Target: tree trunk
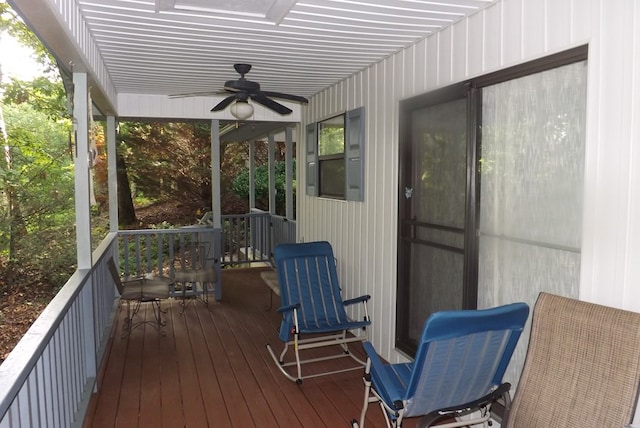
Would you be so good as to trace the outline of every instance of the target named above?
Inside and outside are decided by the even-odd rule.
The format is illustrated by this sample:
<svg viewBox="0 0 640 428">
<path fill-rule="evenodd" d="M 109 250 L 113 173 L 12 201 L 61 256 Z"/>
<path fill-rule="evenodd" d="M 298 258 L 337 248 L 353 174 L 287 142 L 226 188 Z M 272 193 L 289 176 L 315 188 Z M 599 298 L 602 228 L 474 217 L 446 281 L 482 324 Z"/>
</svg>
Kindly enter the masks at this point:
<svg viewBox="0 0 640 428">
<path fill-rule="evenodd" d="M 131 225 L 136 223 L 137 219 L 136 220 L 135 210 L 131 193 L 130 183 L 129 183 L 125 160 L 122 156 L 118 154 L 116 159 L 118 190 L 118 210 L 119 224 L 123 226 Z"/>
</svg>

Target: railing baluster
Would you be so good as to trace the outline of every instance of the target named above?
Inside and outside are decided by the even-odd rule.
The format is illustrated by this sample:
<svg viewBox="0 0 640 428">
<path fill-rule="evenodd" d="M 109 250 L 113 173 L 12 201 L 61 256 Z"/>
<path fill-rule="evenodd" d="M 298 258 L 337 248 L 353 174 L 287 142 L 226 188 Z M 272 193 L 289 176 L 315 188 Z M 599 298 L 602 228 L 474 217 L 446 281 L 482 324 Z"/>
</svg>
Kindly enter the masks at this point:
<svg viewBox="0 0 640 428">
<path fill-rule="evenodd" d="M 140 241 L 142 237 L 135 234 L 135 275 L 139 277 L 142 273 L 140 267 L 141 267 L 141 263 L 140 250 L 141 245 Z"/>
<path fill-rule="evenodd" d="M 95 264 L 90 271 L 76 271 L 35 322 L 27 335 L 30 340 L 20 341 L 0 368 L 0 427 L 33 426 L 68 426 L 81 424 L 91 391 L 95 385 L 94 370 L 90 365 L 101 361 L 109 335 L 110 321 L 114 310 L 115 288 L 106 268 L 106 260 L 118 256 L 118 238 L 123 259 L 121 268 L 129 276 L 149 272 L 156 266 L 163 275 L 167 267 L 173 276 L 176 242 L 181 242 L 181 248 L 191 248 L 189 263 L 192 268 L 198 265 L 198 257 L 205 256 L 208 264 L 212 254 L 217 272 L 225 253 L 232 254 L 240 247 L 229 245 L 228 250 L 220 245 L 224 241 L 233 244 L 233 233 L 236 238 L 235 244 L 244 244 L 247 249 L 250 232 L 246 216 L 236 216 L 232 221 L 225 220 L 224 239 L 221 230 L 208 227 L 184 230 L 122 231 L 110 234 L 94 253 Z M 215 288 L 216 299 L 221 299 L 221 284 L 220 279 Z M 87 320 L 94 324 L 87 328 Z M 152 248 L 155 243 L 157 251 Z"/>
</svg>

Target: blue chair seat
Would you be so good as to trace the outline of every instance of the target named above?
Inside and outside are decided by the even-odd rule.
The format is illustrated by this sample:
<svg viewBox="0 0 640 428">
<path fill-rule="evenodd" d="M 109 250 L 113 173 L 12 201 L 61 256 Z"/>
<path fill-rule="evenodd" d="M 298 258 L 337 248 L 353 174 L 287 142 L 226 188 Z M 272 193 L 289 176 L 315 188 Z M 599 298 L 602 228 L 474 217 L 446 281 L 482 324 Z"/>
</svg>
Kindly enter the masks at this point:
<svg viewBox="0 0 640 428">
<path fill-rule="evenodd" d="M 489 420 L 491 403 L 509 393 L 510 385 L 501 381 L 529 314 L 529 307 L 524 303 L 515 303 L 495 308 L 479 310 L 446 311 L 434 314 L 426 321 L 418 347 L 415 360 L 409 363 L 387 364 L 382 361 L 371 343 L 365 342 L 364 348 L 368 358 L 365 373 L 365 397 L 360 421 L 351 421 L 354 427 L 363 427 L 369 403 L 380 403 L 385 412 L 391 426 L 400 427 L 404 418 L 423 416 L 422 426 L 429 426 L 444 415 L 453 417 L 468 413 L 473 410 L 480 410 L 480 416 L 476 419 L 449 423 L 443 426 L 452 427 L 471 426 Z"/>
<path fill-rule="evenodd" d="M 274 251 L 274 256 L 280 288 L 282 307 L 277 310 L 283 315 L 279 338 L 284 344 L 284 349 L 278 358 L 269 343 L 267 348 L 277 365 L 288 379 L 301 383 L 303 378 L 340 372 L 345 370 L 340 370 L 305 376 L 302 372 L 302 365 L 308 362 L 316 362 L 346 356 L 350 357 L 358 363 L 353 369 L 363 367 L 365 363 L 350 352 L 347 344 L 354 342 L 362 342 L 367 339 L 366 328 L 371 324 L 367 310 L 367 302 L 371 296 L 363 296 L 343 301 L 338 281 L 333 251 L 331 245 L 325 241 L 317 242 L 277 245 Z M 301 351 L 326 346 L 339 347 L 339 352 L 335 355 L 303 361 L 300 356 Z M 346 307 L 359 305 L 362 319 L 354 320 L 347 315 Z M 285 356 L 290 346 L 294 349 L 294 360 L 285 362 Z M 298 368 L 295 373 L 290 373 L 287 368 L 294 365 Z"/>
</svg>

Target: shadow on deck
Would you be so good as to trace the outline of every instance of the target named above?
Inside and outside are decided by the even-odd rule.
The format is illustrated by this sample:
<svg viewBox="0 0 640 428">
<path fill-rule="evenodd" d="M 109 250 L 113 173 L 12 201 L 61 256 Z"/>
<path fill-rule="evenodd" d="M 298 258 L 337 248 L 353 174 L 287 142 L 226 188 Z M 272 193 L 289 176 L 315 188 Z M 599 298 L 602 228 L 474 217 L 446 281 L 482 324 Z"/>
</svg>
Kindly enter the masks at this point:
<svg viewBox="0 0 640 428">
<path fill-rule="evenodd" d="M 161 337 L 151 324 L 135 328 L 128 338 L 121 339 L 123 314 L 119 315 L 101 372 L 99 391 L 92 398 L 84 427 L 207 427 L 348 427 L 350 419 L 359 417 L 364 391 L 361 369 L 330 376 L 307 379 L 299 386 L 285 378 L 275 366 L 265 346 L 268 341 L 280 349 L 278 330 L 281 317 L 276 311 L 279 300 L 274 296 L 274 310 L 267 310 L 271 291 L 259 276 L 262 269 L 232 269 L 223 271 L 224 294 L 222 303 L 210 300 L 208 307 L 199 301 L 189 302 L 182 315 L 179 300 L 165 302 L 167 324 Z M 381 411 L 372 408 L 368 413 L 368 427 L 386 427 Z M 331 368 L 341 368 L 354 363 L 349 358 L 320 363 Z M 153 317 L 150 307 L 142 316 Z M 362 355 L 360 344 L 353 346 Z"/>
</svg>

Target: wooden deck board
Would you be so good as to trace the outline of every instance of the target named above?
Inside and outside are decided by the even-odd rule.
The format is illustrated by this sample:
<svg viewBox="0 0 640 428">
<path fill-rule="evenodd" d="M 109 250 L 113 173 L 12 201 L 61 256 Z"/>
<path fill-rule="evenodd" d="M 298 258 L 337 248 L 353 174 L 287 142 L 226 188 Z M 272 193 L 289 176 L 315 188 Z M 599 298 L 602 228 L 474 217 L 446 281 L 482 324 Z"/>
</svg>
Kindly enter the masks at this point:
<svg viewBox="0 0 640 428">
<path fill-rule="evenodd" d="M 208 307 L 198 301 L 191 302 L 183 309 L 178 300 L 170 300 L 162 305 L 167 309 L 165 335 L 161 335 L 150 325 L 139 326 L 127 337 L 121 338 L 123 312 L 119 315 L 104 365 L 98 393 L 93 395 L 84 427 L 138 426 L 187 427 L 225 426 L 236 427 L 272 427 L 289 426 L 322 427 L 348 426 L 351 419 L 359 417 L 364 391 L 361 369 L 329 376 L 305 379 L 301 386 L 286 379 L 275 365 L 264 345 L 270 341 L 278 353 L 281 348 L 278 333 L 281 316 L 275 311 L 280 299 L 274 295 L 274 308 L 267 311 L 271 291 L 260 278 L 260 269 L 234 269 L 223 272 L 224 292 L 222 303 L 210 301 Z M 385 423 L 379 408 L 370 408 L 366 427 L 384 427 Z M 353 361 L 347 358 L 317 364 L 323 368 L 341 368 L 353 365 Z M 151 309 L 145 306 L 140 315 L 152 317 Z M 358 355 L 362 355 L 361 345 L 356 344 Z"/>
</svg>

